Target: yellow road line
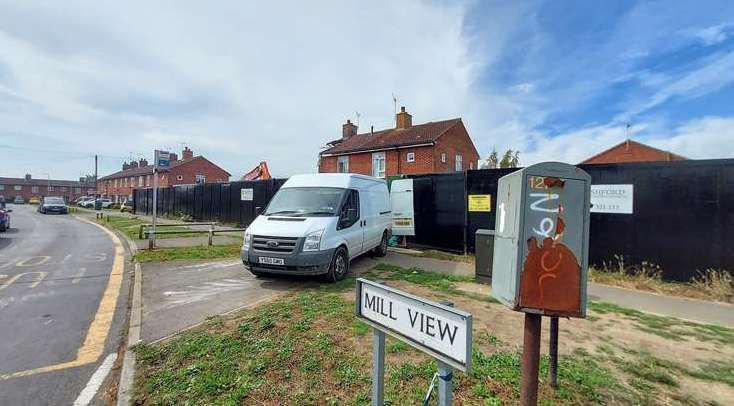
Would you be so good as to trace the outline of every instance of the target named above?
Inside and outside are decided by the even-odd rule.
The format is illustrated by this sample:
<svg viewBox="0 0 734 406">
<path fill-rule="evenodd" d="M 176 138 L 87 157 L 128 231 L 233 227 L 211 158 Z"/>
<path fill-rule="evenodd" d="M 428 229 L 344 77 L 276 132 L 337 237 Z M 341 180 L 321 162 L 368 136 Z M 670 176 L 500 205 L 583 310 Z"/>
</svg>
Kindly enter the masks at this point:
<svg viewBox="0 0 734 406">
<path fill-rule="evenodd" d="M 33 369 L 0 375 L 0 380 L 26 376 L 76 367 L 95 362 L 102 354 L 104 350 L 104 345 L 111 327 L 124 271 L 124 249 L 120 240 L 113 232 L 98 224 L 75 216 L 79 220 L 95 225 L 109 235 L 113 242 L 115 253 L 111 274 L 94 318 L 88 330 L 84 343 L 77 353 L 76 360 Z"/>
</svg>

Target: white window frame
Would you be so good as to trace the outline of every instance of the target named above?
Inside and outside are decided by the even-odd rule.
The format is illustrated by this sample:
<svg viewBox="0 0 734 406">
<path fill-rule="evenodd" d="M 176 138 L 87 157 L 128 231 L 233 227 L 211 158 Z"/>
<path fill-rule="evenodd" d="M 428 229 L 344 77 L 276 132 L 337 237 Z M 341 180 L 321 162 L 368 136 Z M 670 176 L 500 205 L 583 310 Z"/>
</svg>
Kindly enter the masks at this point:
<svg viewBox="0 0 734 406">
<path fill-rule="evenodd" d="M 385 152 L 383 151 L 381 152 L 376 152 L 372 153 L 372 176 L 379 178 L 385 178 L 386 172 L 386 161 Z"/>
<path fill-rule="evenodd" d="M 138 187 L 143 187 L 144 185 L 144 178 L 142 175 L 138 177 Z"/>
<path fill-rule="evenodd" d="M 39 193 L 39 187 L 37 186 L 32 186 L 31 191 L 33 193 Z"/>
<path fill-rule="evenodd" d="M 196 174 L 195 177 L 195 183 L 198 184 L 202 184 L 206 183 L 206 176 L 201 174 Z"/>
<path fill-rule="evenodd" d="M 47 191 L 52 192 L 50 191 L 54 191 L 54 187 L 49 185 L 48 187 L 47 185 Z"/>
<path fill-rule="evenodd" d="M 21 191 L 22 189 L 22 185 L 15 185 L 14 188 L 15 191 Z"/>
<path fill-rule="evenodd" d="M 447 154 L 444 152 L 442 152 L 441 155 L 441 163 L 446 163 L 447 161 Z"/>
<path fill-rule="evenodd" d="M 337 156 L 337 172 L 340 173 L 349 173 L 349 156 L 347 155 Z M 343 166 L 343 171 L 342 169 Z"/>
<path fill-rule="evenodd" d="M 415 153 L 413 152 L 407 152 L 406 157 L 406 162 L 415 162 Z"/>
<path fill-rule="evenodd" d="M 457 154 L 455 157 L 455 171 L 459 172 L 463 171 L 463 157 L 461 154 Z"/>
</svg>

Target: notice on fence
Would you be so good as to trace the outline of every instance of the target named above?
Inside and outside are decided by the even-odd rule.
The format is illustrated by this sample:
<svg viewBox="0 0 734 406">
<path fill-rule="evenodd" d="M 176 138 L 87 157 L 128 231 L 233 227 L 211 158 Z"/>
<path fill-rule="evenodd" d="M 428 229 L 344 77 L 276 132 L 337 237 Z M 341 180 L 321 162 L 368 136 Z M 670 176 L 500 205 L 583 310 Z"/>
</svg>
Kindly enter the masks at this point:
<svg viewBox="0 0 734 406">
<path fill-rule="evenodd" d="M 591 185 L 591 213 L 633 214 L 633 184 L 610 184 L 608 185 Z"/>
<path fill-rule="evenodd" d="M 472 315 L 463 311 L 424 299 L 375 282 L 360 278 L 357 280 L 356 307 L 357 316 L 372 326 L 408 343 L 421 350 L 465 372 L 469 371 L 471 363 L 472 323 Z"/>
<path fill-rule="evenodd" d="M 468 195 L 468 212 L 491 212 L 491 195 L 487 194 L 485 195 Z"/>
<path fill-rule="evenodd" d="M 251 188 L 241 188 L 241 201 L 252 201 L 253 199 L 253 189 Z"/>
</svg>

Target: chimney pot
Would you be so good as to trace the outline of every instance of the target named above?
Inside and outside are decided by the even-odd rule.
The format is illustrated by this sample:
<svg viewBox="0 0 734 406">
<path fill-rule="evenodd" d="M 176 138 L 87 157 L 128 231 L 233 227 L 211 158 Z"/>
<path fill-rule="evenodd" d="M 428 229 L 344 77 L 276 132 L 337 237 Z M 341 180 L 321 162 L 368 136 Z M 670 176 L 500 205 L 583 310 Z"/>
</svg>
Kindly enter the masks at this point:
<svg viewBox="0 0 734 406">
<path fill-rule="evenodd" d="M 401 106 L 401 110 L 396 116 L 396 129 L 404 129 L 412 127 L 412 116 L 406 111 L 404 106 Z"/>
<path fill-rule="evenodd" d="M 30 181 L 32 178 L 31 174 L 26 174 L 25 176 L 25 180 Z"/>
<path fill-rule="evenodd" d="M 351 122 L 352 121 L 348 119 L 344 125 L 343 123 L 343 127 L 342 138 L 345 139 L 357 134 L 358 127 Z"/>
<path fill-rule="evenodd" d="M 182 159 L 184 160 L 193 158 L 193 152 L 190 148 L 186 146 L 183 150 L 182 153 Z"/>
</svg>

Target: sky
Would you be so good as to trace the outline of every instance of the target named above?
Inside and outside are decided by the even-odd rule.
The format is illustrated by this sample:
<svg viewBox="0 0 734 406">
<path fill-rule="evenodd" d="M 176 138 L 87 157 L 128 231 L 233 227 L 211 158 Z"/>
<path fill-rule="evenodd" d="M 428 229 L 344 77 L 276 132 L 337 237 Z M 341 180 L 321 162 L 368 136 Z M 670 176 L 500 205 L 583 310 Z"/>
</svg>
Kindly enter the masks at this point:
<svg viewBox="0 0 734 406">
<path fill-rule="evenodd" d="M 264 160 L 276 177 L 316 171 L 319 151 L 331 140 L 341 137 L 341 125 L 348 119 L 359 123 L 360 132 L 394 127 L 395 97 L 413 116 L 413 124 L 461 117 L 483 158 L 493 151 L 520 150 L 520 165 L 552 160 L 577 163 L 628 137 L 694 159 L 734 158 L 734 2 L 728 1 L 345 1 L 159 1 L 0 1 L 0 176 L 72 179 L 94 172 L 94 154 L 99 156 L 99 176 L 117 171 L 125 160 L 146 157 L 150 162 L 155 148 L 180 151 L 183 145 L 219 164 L 237 178 Z"/>
</svg>

